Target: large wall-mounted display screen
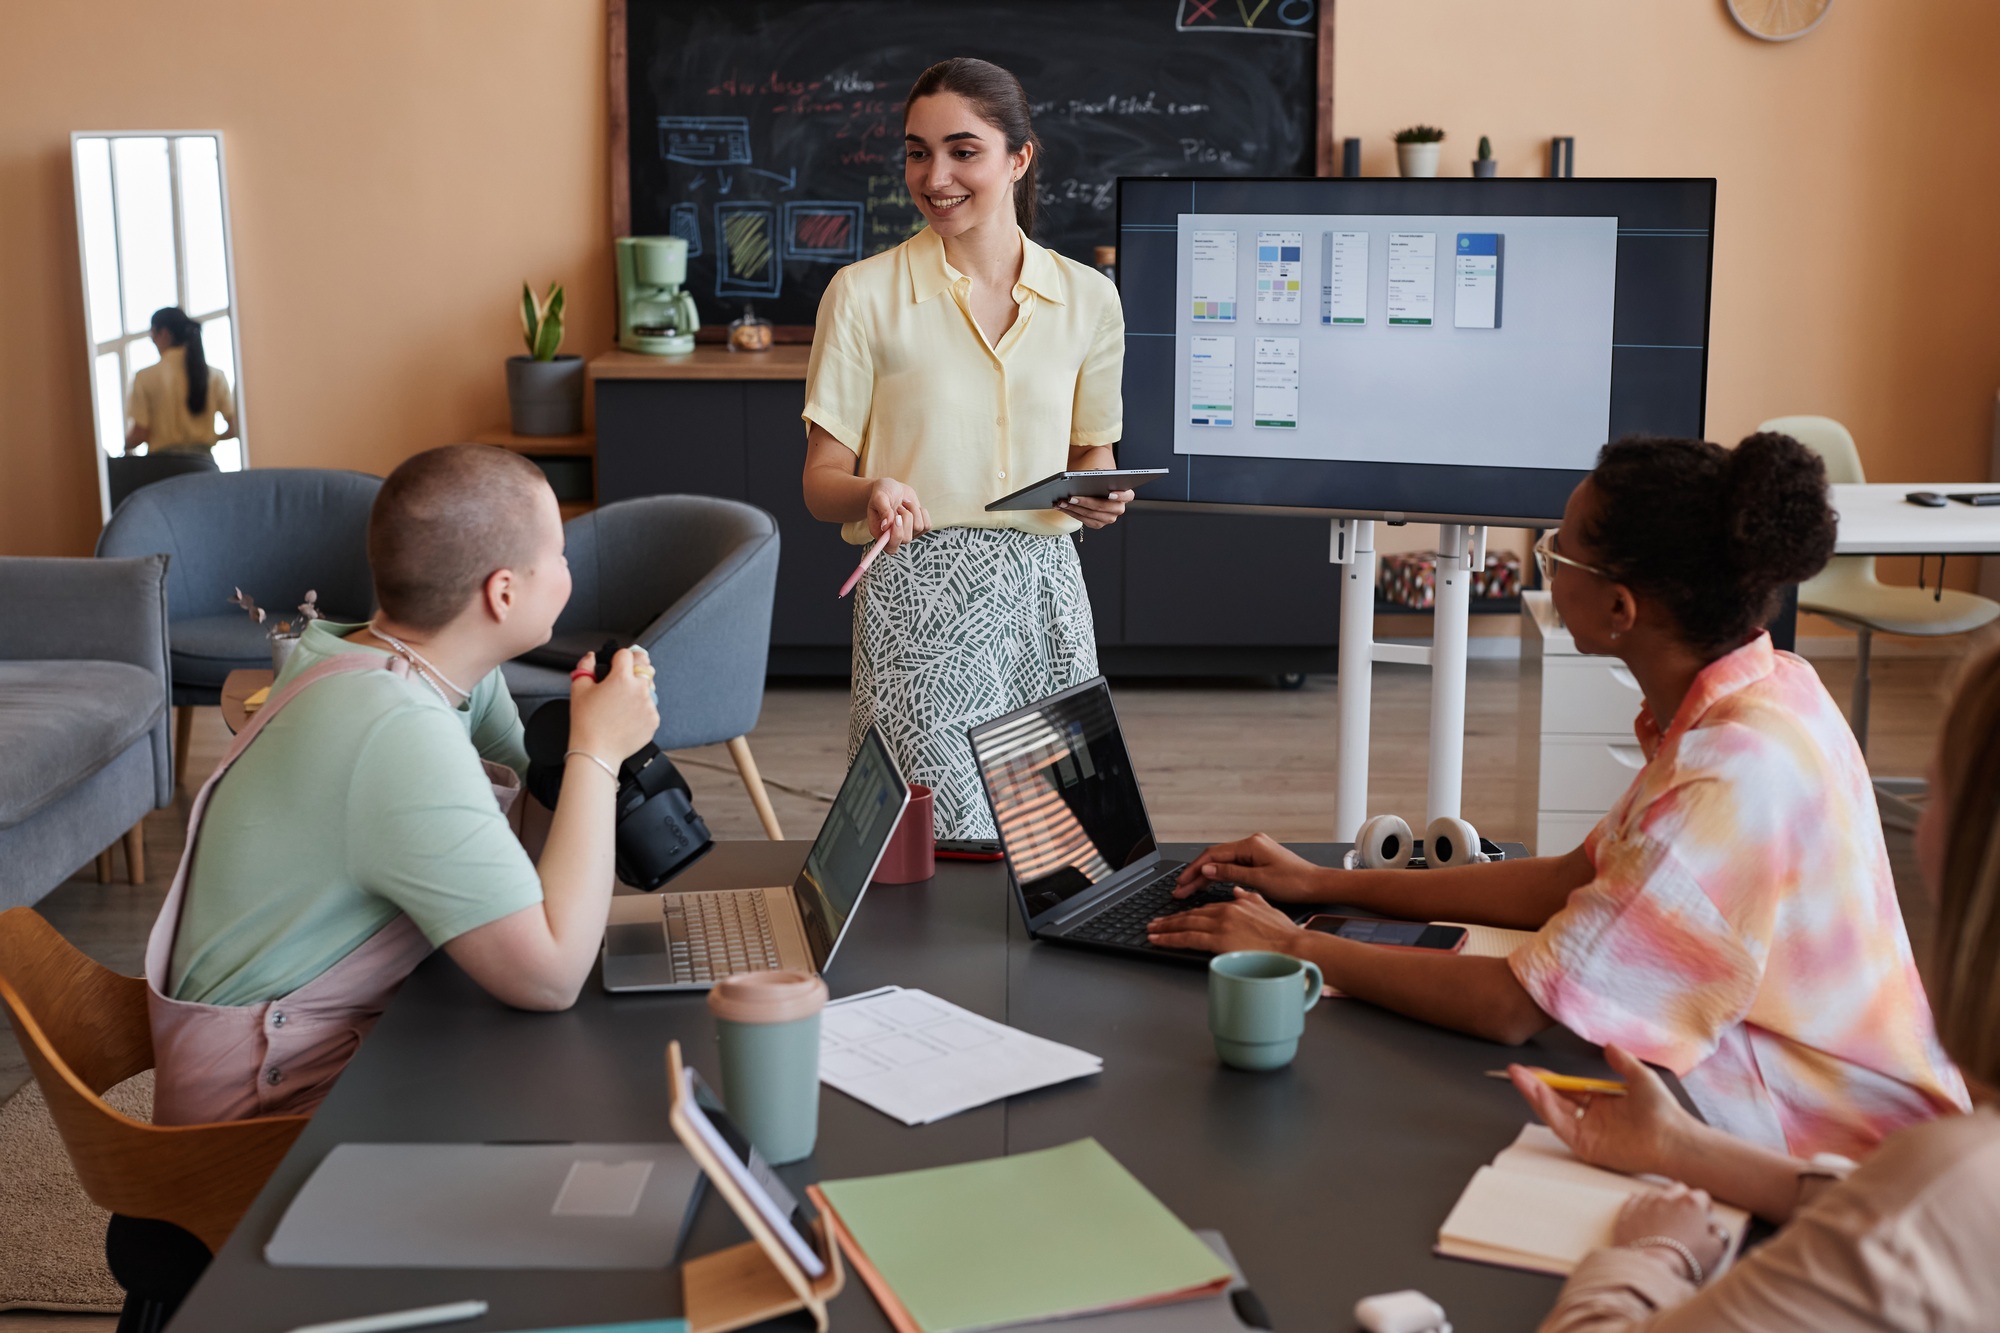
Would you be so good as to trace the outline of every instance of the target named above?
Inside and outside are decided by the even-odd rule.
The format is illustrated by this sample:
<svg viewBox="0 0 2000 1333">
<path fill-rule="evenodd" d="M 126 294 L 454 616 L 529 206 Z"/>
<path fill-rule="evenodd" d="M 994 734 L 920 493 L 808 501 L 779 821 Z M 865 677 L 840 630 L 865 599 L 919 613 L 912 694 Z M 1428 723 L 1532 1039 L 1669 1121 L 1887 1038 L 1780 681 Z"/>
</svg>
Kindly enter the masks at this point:
<svg viewBox="0 0 2000 1333">
<path fill-rule="evenodd" d="M 1628 433 L 1699 435 L 1703 431 L 1714 188 L 1712 180 L 1125 179 L 1120 181 L 1120 282 L 1127 322 L 1123 465 L 1172 469 L 1144 498 L 1418 517 L 1552 521 L 1604 442 Z"/>
</svg>

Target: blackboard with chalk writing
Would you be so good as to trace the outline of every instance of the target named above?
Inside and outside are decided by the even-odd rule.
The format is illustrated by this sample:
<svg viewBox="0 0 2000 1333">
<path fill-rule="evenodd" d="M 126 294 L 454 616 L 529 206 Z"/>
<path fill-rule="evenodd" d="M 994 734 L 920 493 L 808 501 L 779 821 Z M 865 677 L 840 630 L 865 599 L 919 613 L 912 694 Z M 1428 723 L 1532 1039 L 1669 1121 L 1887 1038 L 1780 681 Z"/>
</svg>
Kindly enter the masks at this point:
<svg viewBox="0 0 2000 1333">
<path fill-rule="evenodd" d="M 1115 244 L 1116 179 L 1123 174 L 1312 175 L 1322 158 L 1330 46 L 1320 0 L 626 0 L 613 8 L 614 161 L 614 223 L 622 234 L 680 234 L 690 242 L 689 282 L 706 324 L 727 322 L 748 302 L 779 325 L 810 325 L 827 282 L 839 266 L 895 246 L 923 224 L 903 185 L 901 109 L 911 83 L 932 62 L 961 54 L 991 60 L 1013 71 L 1025 85 L 1041 144 L 1037 241 L 1088 264 L 1095 246 Z"/>
</svg>

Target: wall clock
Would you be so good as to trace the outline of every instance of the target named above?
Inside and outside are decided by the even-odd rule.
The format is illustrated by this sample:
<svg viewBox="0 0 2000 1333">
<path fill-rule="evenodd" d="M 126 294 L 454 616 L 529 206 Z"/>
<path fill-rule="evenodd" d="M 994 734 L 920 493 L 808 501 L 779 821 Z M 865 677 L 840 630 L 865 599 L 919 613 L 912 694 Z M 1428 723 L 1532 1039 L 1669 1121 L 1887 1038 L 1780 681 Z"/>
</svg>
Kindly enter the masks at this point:
<svg viewBox="0 0 2000 1333">
<path fill-rule="evenodd" d="M 1777 42 L 1794 40 L 1804 36 L 1820 24 L 1832 6 L 1833 0 L 1724 0 L 1729 14 L 1743 31 L 1757 39 Z"/>
</svg>

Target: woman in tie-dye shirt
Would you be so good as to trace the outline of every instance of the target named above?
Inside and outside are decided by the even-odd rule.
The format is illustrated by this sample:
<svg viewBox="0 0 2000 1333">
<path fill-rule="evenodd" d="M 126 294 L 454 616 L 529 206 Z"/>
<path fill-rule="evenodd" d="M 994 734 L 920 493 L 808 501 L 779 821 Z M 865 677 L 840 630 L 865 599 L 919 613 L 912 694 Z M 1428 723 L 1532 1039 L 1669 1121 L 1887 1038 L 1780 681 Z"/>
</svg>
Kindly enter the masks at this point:
<svg viewBox="0 0 2000 1333">
<path fill-rule="evenodd" d="M 1607 446 L 1538 554 L 1553 601 L 1580 650 L 1619 657 L 1640 683 L 1646 702 L 1635 727 L 1649 763 L 1581 847 L 1568 854 L 1421 873 L 1314 868 L 1262 836 L 1211 849 L 1192 864 L 1183 889 L 1220 879 L 1287 901 L 1336 901 L 1383 913 L 1536 929 L 1536 937 L 1506 960 L 1391 951 L 1302 930 L 1254 894 L 1155 922 L 1155 943 L 1208 949 L 1275 948 L 1314 960 L 1341 991 L 1440 1024 L 1515 1043 L 1558 1021 L 1591 1041 L 1617 1044 L 1676 1073 L 1709 1123 L 1772 1148 L 1862 1156 L 1892 1130 L 1968 1105 L 1964 1083 L 1939 1047 L 1901 919 L 1865 761 L 1835 704 L 1805 661 L 1774 649 L 1764 630 L 1780 588 L 1815 574 L 1832 552 L 1834 529 L 1821 463 L 1790 437 L 1757 434 L 1732 451 L 1698 440 L 1630 439 Z"/>
</svg>

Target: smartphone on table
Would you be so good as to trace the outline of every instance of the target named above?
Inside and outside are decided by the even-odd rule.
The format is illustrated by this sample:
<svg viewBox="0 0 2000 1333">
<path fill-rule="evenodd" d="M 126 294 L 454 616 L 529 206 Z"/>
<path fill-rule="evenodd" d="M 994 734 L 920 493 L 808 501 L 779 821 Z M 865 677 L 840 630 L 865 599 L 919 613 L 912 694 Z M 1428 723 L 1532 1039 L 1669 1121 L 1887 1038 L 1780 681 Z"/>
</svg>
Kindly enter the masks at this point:
<svg viewBox="0 0 2000 1333">
<path fill-rule="evenodd" d="M 941 859 L 991 862 L 1003 859 L 1002 846 L 996 839 L 938 839 L 934 854 Z"/>
<path fill-rule="evenodd" d="M 1391 948 L 1449 952 L 1458 952 L 1464 947 L 1468 932 L 1462 927 L 1407 921 L 1361 918 L 1327 914 L 1310 917 L 1304 924 L 1306 929 L 1358 942 Z"/>
</svg>

